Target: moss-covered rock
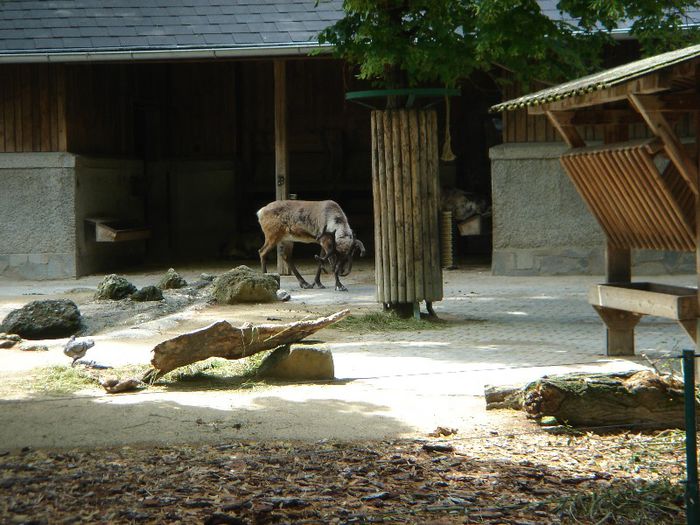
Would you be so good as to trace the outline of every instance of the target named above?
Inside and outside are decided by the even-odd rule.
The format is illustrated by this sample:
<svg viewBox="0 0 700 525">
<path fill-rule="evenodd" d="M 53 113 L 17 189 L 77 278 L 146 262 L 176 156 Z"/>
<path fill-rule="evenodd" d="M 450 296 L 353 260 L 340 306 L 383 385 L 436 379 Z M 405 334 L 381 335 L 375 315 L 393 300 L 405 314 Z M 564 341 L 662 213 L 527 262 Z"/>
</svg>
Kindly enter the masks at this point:
<svg viewBox="0 0 700 525">
<path fill-rule="evenodd" d="M 183 278 L 171 267 L 166 273 L 160 280 L 157 286 L 159 288 L 162 290 L 183 288 L 187 286 L 187 281 Z"/>
<path fill-rule="evenodd" d="M 133 294 L 131 296 L 131 300 L 139 302 L 154 301 L 159 301 L 163 299 L 163 294 L 160 288 L 150 285 L 142 288 Z"/>
<path fill-rule="evenodd" d="M 277 280 L 270 276 L 256 272 L 245 265 L 241 265 L 217 277 L 214 283 L 212 295 L 217 302 L 225 304 L 270 302 L 277 301 L 276 291 L 279 287 Z"/>
<path fill-rule="evenodd" d="M 95 296 L 95 299 L 102 300 L 120 300 L 125 298 L 136 292 L 137 288 L 125 278 L 115 274 L 111 274 L 106 276 L 98 286 Z"/>
<path fill-rule="evenodd" d="M 257 373 L 258 377 L 272 378 L 290 380 L 329 380 L 334 378 L 334 364 L 331 351 L 325 345 L 319 344 L 314 345 L 301 343 L 277 348 L 262 361 Z"/>
</svg>

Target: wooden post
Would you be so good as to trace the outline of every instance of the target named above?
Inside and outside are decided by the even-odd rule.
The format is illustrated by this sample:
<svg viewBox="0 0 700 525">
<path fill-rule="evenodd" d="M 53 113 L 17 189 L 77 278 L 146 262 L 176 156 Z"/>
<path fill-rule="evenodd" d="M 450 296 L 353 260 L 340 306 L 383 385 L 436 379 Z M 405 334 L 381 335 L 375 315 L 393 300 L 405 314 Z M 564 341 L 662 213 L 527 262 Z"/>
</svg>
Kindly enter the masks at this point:
<svg viewBox="0 0 700 525">
<path fill-rule="evenodd" d="M 275 192 L 276 200 L 287 200 L 289 192 L 288 169 L 287 117 L 286 92 L 286 62 L 280 58 L 273 61 L 274 77 L 274 104 L 275 168 Z M 291 243 L 280 243 L 277 248 L 277 272 L 281 275 L 290 275 L 290 271 L 282 257 L 283 251 L 291 255 Z"/>
<path fill-rule="evenodd" d="M 606 325 L 606 355 L 634 355 L 634 329 L 640 317 L 630 313 L 618 311 L 608 312 L 606 316 L 599 310 L 598 312 Z M 612 243 L 610 239 L 607 239 L 605 260 L 606 268 L 606 283 L 631 283 L 631 250 L 627 247 L 621 247 Z M 627 125 L 607 125 L 604 130 L 604 142 L 607 144 L 627 141 L 629 135 Z"/>
<path fill-rule="evenodd" d="M 695 194 L 695 225 L 696 229 L 695 234 L 696 258 L 696 281 L 698 285 L 698 290 L 697 297 L 699 307 L 700 305 L 700 194 Z M 696 167 L 695 173 L 697 177 L 695 186 L 700 189 L 700 110 L 695 113 L 695 123 Z M 696 353 L 700 353 L 700 337 L 697 336 L 700 334 L 700 308 L 698 308 L 698 316 L 696 322 L 694 333 L 695 337 L 695 349 Z M 695 69 L 696 92 L 700 96 L 700 64 Z M 696 367 L 697 369 L 699 359 L 695 358 Z"/>
</svg>

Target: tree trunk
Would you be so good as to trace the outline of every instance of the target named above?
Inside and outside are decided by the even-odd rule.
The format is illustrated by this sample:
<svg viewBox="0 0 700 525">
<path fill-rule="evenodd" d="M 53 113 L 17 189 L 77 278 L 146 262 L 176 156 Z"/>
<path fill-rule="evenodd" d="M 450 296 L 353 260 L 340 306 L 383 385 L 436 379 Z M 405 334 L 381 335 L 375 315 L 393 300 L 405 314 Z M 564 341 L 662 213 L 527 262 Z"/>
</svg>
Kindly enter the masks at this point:
<svg viewBox="0 0 700 525">
<path fill-rule="evenodd" d="M 611 374 L 572 374 L 542 378 L 521 388 L 511 387 L 487 387 L 486 392 L 487 409 L 500 408 L 522 408 L 531 418 L 554 417 L 560 422 L 573 426 L 636 426 L 646 428 L 684 428 L 684 400 L 683 383 L 674 378 L 659 375 L 650 371 L 641 371 Z"/>
<path fill-rule="evenodd" d="M 280 325 L 254 325 L 247 323 L 238 328 L 225 321 L 218 321 L 204 328 L 178 336 L 160 343 L 154 347 L 151 363 L 153 367 L 144 377 L 143 381 L 154 381 L 174 369 L 213 357 L 219 357 L 227 359 L 239 359 L 280 346 L 298 342 L 319 330 L 340 320 L 349 314 L 349 310 L 344 310 L 326 317 Z"/>
</svg>

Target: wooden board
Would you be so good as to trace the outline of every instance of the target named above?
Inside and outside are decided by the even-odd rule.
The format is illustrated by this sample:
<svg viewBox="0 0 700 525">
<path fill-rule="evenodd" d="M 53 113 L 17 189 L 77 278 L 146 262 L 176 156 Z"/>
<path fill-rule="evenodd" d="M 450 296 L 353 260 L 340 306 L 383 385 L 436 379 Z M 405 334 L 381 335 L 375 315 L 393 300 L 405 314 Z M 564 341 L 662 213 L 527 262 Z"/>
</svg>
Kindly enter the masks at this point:
<svg viewBox="0 0 700 525">
<path fill-rule="evenodd" d="M 594 306 L 613 309 L 645 315 L 651 315 L 676 320 L 693 319 L 697 317 L 697 289 L 693 288 L 667 285 L 645 282 L 614 284 L 601 284 L 592 286 L 589 291 L 589 303 Z"/>
<path fill-rule="evenodd" d="M 145 226 L 138 226 L 126 224 L 115 219 L 107 218 L 89 218 L 85 221 L 94 225 L 95 229 L 95 242 L 122 242 L 148 239 L 151 235 L 151 229 Z"/>
</svg>

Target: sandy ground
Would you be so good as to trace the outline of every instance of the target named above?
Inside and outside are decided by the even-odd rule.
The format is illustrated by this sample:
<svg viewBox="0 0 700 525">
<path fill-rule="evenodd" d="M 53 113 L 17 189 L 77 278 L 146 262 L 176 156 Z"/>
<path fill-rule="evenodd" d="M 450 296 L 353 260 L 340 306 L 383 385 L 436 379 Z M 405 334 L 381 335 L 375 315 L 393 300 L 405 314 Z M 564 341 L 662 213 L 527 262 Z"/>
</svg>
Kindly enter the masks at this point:
<svg viewBox="0 0 700 525">
<path fill-rule="evenodd" d="M 519 347 L 502 345 L 503 354 L 491 351 L 498 346 L 498 323 L 493 325 L 493 345 L 473 344 L 464 339 L 467 327 L 490 322 L 465 314 L 463 307 L 476 292 L 469 291 L 470 283 L 497 283 L 485 267 L 466 268 L 447 274 L 446 300 L 438 306 L 438 315 L 455 325 L 451 329 L 401 334 L 356 334 L 330 329 L 319 332 L 318 338 L 327 342 L 333 351 L 337 380 L 329 382 L 292 384 L 268 383 L 245 389 L 188 390 L 186 386 L 112 396 L 94 390 L 60 398 L 6 393 L 0 404 L 0 441 L 2 449 L 12 450 L 26 446 L 38 447 L 110 446 L 119 444 L 221 442 L 233 439 L 356 440 L 424 437 L 438 426 L 456 428 L 462 437 L 536 431 L 536 427 L 520 413 L 484 410 L 483 384 L 530 380 L 548 373 L 581 368 L 560 364 L 584 359 L 575 352 L 564 361 L 555 354 L 550 368 L 546 359 L 537 361 L 536 366 L 520 366 L 516 375 L 508 371 L 510 365 L 531 363 L 527 332 Z M 282 277 L 282 287 L 293 293 L 291 302 L 268 305 L 215 306 L 199 302 L 154 320 L 148 313 L 125 320 L 92 336 L 97 343 L 87 357 L 105 364 L 147 363 L 155 343 L 223 318 L 236 325 L 248 322 L 292 321 L 349 308 L 355 313 L 381 309 L 374 301 L 373 269 L 365 264 L 344 280 L 350 291 L 344 294 L 333 290 L 300 290 L 292 277 Z M 32 282 L 0 281 L 0 318 L 25 303 L 40 298 L 66 297 L 75 301 L 85 315 L 95 308 L 91 293 L 103 276 L 93 276 L 76 280 Z M 0 351 L 0 380 L 30 374 L 35 367 L 69 363 L 61 351 L 65 340 L 46 341 L 49 352 Z M 598 322 L 589 316 L 584 297 L 587 283 L 572 279 L 550 285 L 581 302 L 587 324 Z M 196 280 L 202 271 L 218 274 L 232 266 L 177 268 L 188 281 Z M 156 283 L 163 270 L 126 275 L 137 287 Z M 611 361 L 602 359 L 595 369 L 625 369 L 643 366 L 633 361 Z M 513 281 L 516 292 L 525 297 L 533 294 L 531 281 Z M 311 275 L 312 266 L 302 266 L 302 274 Z M 522 317 L 522 312 L 505 312 Z"/>
</svg>

